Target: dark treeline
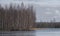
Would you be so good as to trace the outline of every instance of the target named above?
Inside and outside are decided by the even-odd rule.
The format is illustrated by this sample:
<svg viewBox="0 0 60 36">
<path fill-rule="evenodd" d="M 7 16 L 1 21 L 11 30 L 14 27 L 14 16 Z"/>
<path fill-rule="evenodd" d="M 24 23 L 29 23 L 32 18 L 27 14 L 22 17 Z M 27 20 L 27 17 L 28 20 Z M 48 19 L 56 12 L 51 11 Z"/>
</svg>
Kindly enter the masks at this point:
<svg viewBox="0 0 60 36">
<path fill-rule="evenodd" d="M 35 28 L 60 28 L 60 22 L 38 22 L 36 23 L 35 24 Z"/>
<path fill-rule="evenodd" d="M 22 5 L 13 6 L 13 4 L 10 4 L 9 8 L 7 5 L 4 7 L 3 8 L 0 4 L 0 30 L 6 31 L 17 30 L 30 30 L 33 26 L 35 23 L 35 18 L 36 20 L 35 16 L 35 12 L 33 8 L 33 6 L 24 7 L 26 6 L 22 3 L 20 4 Z"/>
</svg>

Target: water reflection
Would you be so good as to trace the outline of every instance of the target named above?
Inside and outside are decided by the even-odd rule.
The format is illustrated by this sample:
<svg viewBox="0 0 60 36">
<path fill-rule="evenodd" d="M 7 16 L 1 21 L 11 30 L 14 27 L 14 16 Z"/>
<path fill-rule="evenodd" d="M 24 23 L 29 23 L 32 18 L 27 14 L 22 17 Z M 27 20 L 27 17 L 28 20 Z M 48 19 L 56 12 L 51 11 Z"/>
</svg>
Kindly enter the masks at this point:
<svg viewBox="0 0 60 36">
<path fill-rule="evenodd" d="M 53 28 L 44 28 L 46 29 L 42 29 L 33 31 L 17 31 L 5 32 L 0 32 L 0 36 L 60 36 L 60 28 L 55 28 L 57 29 Z"/>
<path fill-rule="evenodd" d="M 35 31 L 14 31 L 12 32 L 2 32 L 2 34 L 0 34 L 0 36 L 35 36 Z"/>
</svg>

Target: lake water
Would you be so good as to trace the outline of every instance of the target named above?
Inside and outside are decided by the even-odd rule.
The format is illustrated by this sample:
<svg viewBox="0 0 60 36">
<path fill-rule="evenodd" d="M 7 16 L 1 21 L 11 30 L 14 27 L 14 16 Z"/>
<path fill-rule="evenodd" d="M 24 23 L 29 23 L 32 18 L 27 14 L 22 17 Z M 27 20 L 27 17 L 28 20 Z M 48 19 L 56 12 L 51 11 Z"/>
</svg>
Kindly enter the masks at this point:
<svg viewBox="0 0 60 36">
<path fill-rule="evenodd" d="M 32 31 L 18 31 L 6 32 L 0 32 L 0 36 L 60 36 L 60 28 L 55 28 L 57 29 L 53 28 L 43 28 L 43 29 Z"/>
<path fill-rule="evenodd" d="M 47 28 L 45 29 L 37 30 L 36 32 L 36 36 L 60 36 L 60 28 L 55 28 L 57 29 L 53 28 Z"/>
</svg>

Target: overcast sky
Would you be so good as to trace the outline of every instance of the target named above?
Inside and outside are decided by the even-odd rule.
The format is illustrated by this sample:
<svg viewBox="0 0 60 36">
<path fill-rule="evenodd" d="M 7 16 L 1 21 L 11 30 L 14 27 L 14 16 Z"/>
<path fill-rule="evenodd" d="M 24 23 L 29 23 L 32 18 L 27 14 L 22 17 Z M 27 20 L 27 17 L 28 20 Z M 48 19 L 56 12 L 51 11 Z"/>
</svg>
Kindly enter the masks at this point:
<svg viewBox="0 0 60 36">
<path fill-rule="evenodd" d="M 60 21 L 60 0 L 0 0 L 0 4 L 4 5 L 5 4 L 13 3 L 20 4 L 22 2 L 24 2 L 25 5 L 30 4 L 32 4 L 36 10 L 36 17 L 37 19 L 36 20 L 37 22 L 44 21 L 44 22 L 52 20 L 54 18 L 57 20 L 55 21 Z"/>
</svg>

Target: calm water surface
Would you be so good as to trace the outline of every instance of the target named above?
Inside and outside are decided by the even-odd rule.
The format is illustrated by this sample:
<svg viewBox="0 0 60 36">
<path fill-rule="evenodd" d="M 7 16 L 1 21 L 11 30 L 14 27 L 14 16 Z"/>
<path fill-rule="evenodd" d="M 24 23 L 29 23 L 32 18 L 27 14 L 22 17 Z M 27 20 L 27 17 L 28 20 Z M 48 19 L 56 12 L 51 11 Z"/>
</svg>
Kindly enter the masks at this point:
<svg viewBox="0 0 60 36">
<path fill-rule="evenodd" d="M 42 29 L 33 31 L 18 31 L 6 32 L 0 32 L 0 36 L 60 36 L 60 28 L 55 28 L 57 29 L 53 28 L 46 28 Z"/>
<path fill-rule="evenodd" d="M 36 30 L 36 36 L 60 36 L 60 28 L 55 28 L 57 29 L 53 28 L 45 28 L 47 29 Z"/>
</svg>

